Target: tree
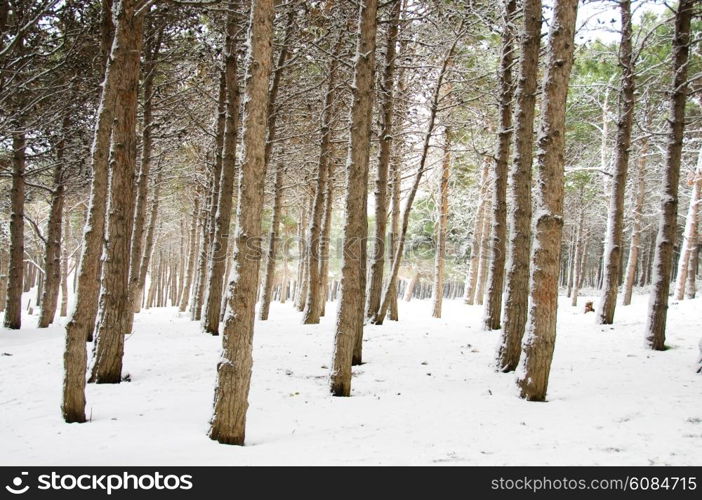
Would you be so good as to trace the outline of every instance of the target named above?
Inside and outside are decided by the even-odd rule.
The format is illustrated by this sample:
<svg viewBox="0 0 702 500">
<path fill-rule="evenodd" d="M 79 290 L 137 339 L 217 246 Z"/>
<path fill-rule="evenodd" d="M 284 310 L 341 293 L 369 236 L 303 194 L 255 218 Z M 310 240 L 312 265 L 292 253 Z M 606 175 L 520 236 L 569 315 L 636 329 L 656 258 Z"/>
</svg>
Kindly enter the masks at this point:
<svg viewBox="0 0 702 500">
<path fill-rule="evenodd" d="M 221 172 L 218 187 L 216 215 L 214 219 L 213 240 L 209 265 L 208 279 L 206 285 L 205 309 L 203 320 L 203 330 L 213 335 L 219 335 L 219 329 L 222 289 L 228 247 L 236 168 L 236 153 L 239 106 L 239 85 L 237 77 L 236 33 L 237 29 L 236 10 L 238 6 L 238 1 L 229 1 L 227 5 L 227 15 L 224 54 L 224 77 L 226 93 L 225 110 L 225 120 L 221 158 Z"/>
<path fill-rule="evenodd" d="M 24 203 L 25 181 L 26 151 L 26 143 L 25 132 L 21 129 L 21 125 L 15 122 L 16 129 L 12 136 L 12 171 L 10 241 L 9 264 L 4 321 L 4 328 L 17 329 L 21 328 L 21 317 L 22 307 L 21 302 L 24 265 L 23 261 L 24 253 Z"/>
<path fill-rule="evenodd" d="M 613 172 L 604 257 L 604 271 L 602 297 L 596 321 L 601 324 L 609 324 L 613 323 L 619 285 L 622 256 L 624 205 L 625 191 L 628 168 L 635 99 L 635 73 L 632 49 L 631 0 L 619 0 L 622 30 L 620 45 L 619 61 L 622 71 L 619 99 L 619 117 L 617 125 L 616 151 Z"/>
<path fill-rule="evenodd" d="M 137 148 L 136 126 L 143 25 L 143 13 L 137 13 L 137 2 L 133 0 L 121 0 L 116 15 L 115 37 L 111 58 L 117 61 L 114 72 L 116 97 L 110 154 L 110 185 L 109 212 L 106 231 L 107 235 L 104 252 L 105 257 L 102 273 L 102 287 L 99 304 L 99 315 L 92 368 L 89 381 L 97 383 L 119 383 L 121 379 L 122 360 L 124 345 L 124 335 L 130 333 L 132 309 L 129 299 L 129 278 L 131 237 L 133 225 L 134 195 L 134 180 Z"/>
<path fill-rule="evenodd" d="M 675 15 L 675 32 L 672 44 L 673 80 L 670 95 L 670 110 L 668 140 L 666 147 L 665 166 L 661 191 L 660 211 L 653 263 L 653 281 L 649 299 L 647 322 L 645 330 L 646 345 L 652 350 L 665 350 L 665 336 L 668 302 L 677 218 L 678 204 L 678 188 L 685 119 L 685 105 L 688 87 L 688 64 L 691 39 L 690 28 L 695 0 L 681 0 Z"/>
<path fill-rule="evenodd" d="M 514 158 L 509 172 L 508 189 L 509 210 L 507 219 L 509 236 L 507 248 L 506 281 L 506 293 L 502 324 L 503 328 L 498 349 L 496 366 L 498 370 L 505 372 L 513 371 L 517 366 L 521 352 L 521 344 L 527 317 L 529 277 L 529 265 L 531 230 L 531 179 L 533 148 L 534 111 L 535 107 L 542 18 L 541 0 L 524 0 L 524 18 L 520 44 L 519 74 L 515 100 L 514 133 Z"/>
<path fill-rule="evenodd" d="M 331 53 L 328 65 L 328 79 L 321 119 L 321 139 L 317 173 L 312 210 L 308 232 L 307 253 L 306 252 L 307 263 L 306 290 L 307 296 L 303 313 L 303 324 L 317 324 L 320 320 L 322 298 L 320 285 L 321 259 L 321 236 L 325 204 L 325 193 L 333 160 L 331 153 L 333 106 L 336 91 L 339 55 L 342 41 L 342 36 L 338 35 Z"/>
<path fill-rule="evenodd" d="M 699 206 L 702 202 L 702 148 L 699 154 L 696 168 L 689 183 L 693 185 L 687 214 L 685 227 L 683 233 L 683 241 L 680 252 L 674 297 L 678 300 L 684 299 L 686 287 L 688 290 L 688 298 L 693 298 L 695 293 L 696 255 L 698 251 L 699 213 Z"/>
<path fill-rule="evenodd" d="M 451 129 L 447 126 L 444 131 L 444 150 L 441 168 L 441 176 L 439 182 L 439 195 L 438 218 L 436 226 L 436 244 L 434 278 L 432 316 L 440 319 L 442 311 L 442 302 L 444 291 L 444 280 L 446 245 L 448 220 L 449 202 L 449 183 L 451 163 Z"/>
<path fill-rule="evenodd" d="M 514 63 L 514 25 L 517 0 L 506 0 L 503 17 L 502 51 L 500 66 L 500 119 L 497 151 L 495 157 L 495 164 L 492 182 L 492 210 L 491 214 L 492 240 L 490 247 L 491 261 L 489 269 L 487 301 L 484 312 L 484 327 L 488 330 L 496 330 L 500 328 L 500 322 L 504 279 L 506 240 L 506 198 L 508 167 L 512 132 L 512 105 L 514 90 L 512 67 Z M 525 13 L 527 6 L 525 2 Z"/>
<path fill-rule="evenodd" d="M 556 0 L 554 14 L 549 36 L 549 47 L 543 85 L 544 100 L 541 115 L 537 147 L 537 193 L 535 235 L 535 244 L 532 256 L 530 302 L 527 332 L 523 347 L 524 353 L 517 379 L 521 397 L 530 401 L 543 401 L 546 395 L 553 351 L 555 345 L 558 302 L 558 279 L 559 275 L 563 218 L 565 128 L 566 100 L 573 57 L 575 28 L 578 0 Z"/>
<path fill-rule="evenodd" d="M 252 367 L 252 344 L 254 329 L 254 318 L 261 253 L 261 221 L 265 172 L 266 127 L 269 97 L 269 81 L 272 63 L 273 18 L 274 14 L 273 0 L 252 0 L 246 60 L 245 93 L 243 116 L 243 160 L 240 168 L 236 242 L 233 269 L 234 277 L 229 285 L 227 300 L 228 308 L 224 321 L 222 354 L 217 366 L 217 381 L 215 389 L 213 417 L 210 422 L 209 437 L 221 443 L 244 445 L 246 415 Z"/>
<path fill-rule="evenodd" d="M 358 40 L 356 50 L 353 86 L 353 101 L 351 111 L 351 125 L 346 166 L 346 188 L 341 289 L 338 310 L 330 381 L 331 393 L 335 396 L 350 396 L 351 384 L 351 368 L 356 346 L 362 337 L 365 296 L 365 270 L 367 227 L 367 193 L 375 61 L 377 0 L 367 0 L 360 4 L 358 18 Z"/>
<path fill-rule="evenodd" d="M 78 352 L 79 347 L 67 344 L 75 339 L 92 340 L 100 290 L 101 257 L 104 231 L 106 202 L 108 195 L 109 152 L 113 121 L 115 101 L 117 94 L 117 75 L 121 70 L 123 52 L 117 52 L 113 43 L 111 51 L 115 51 L 115 58 L 109 57 L 107 61 L 91 148 L 91 170 L 92 174 L 88 210 L 83 233 L 82 251 L 78 273 L 76 296 L 74 309 L 66 326 L 66 351 Z M 104 39 L 112 30 L 111 2 L 103 2 L 103 8 L 110 11 L 103 13 L 103 23 L 101 27 Z"/>
<path fill-rule="evenodd" d="M 381 125 L 375 187 L 375 232 L 373 240 L 373 252 L 371 256 L 371 266 L 366 305 L 366 318 L 371 319 L 375 317 L 380 306 L 385 260 L 385 244 L 387 224 L 387 209 L 388 175 L 393 142 L 394 98 L 394 94 L 396 59 L 396 48 L 399 32 L 399 24 L 402 7 L 402 0 L 397 0 L 393 3 L 386 35 L 385 64 L 380 87 L 381 107 Z"/>
</svg>

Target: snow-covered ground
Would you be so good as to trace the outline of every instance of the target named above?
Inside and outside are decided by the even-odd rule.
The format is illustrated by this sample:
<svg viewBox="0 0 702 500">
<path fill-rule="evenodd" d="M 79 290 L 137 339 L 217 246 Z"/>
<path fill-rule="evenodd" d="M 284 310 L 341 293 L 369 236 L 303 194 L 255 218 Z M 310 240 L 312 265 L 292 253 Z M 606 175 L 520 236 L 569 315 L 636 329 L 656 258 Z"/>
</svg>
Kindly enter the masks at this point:
<svg viewBox="0 0 702 500">
<path fill-rule="evenodd" d="M 479 329 L 482 307 L 447 300 L 443 319 L 430 318 L 430 300 L 401 303 L 401 322 L 365 327 L 365 364 L 354 369 L 352 398 L 333 398 L 326 391 L 334 328 L 334 304 L 321 325 L 304 326 L 292 305 L 273 304 L 269 322 L 256 322 L 254 365 L 245 447 L 220 445 L 206 438 L 220 339 L 200 333 L 199 326 L 173 308 L 148 310 L 136 316 L 135 333 L 126 340 L 124 370 L 133 381 L 116 385 L 89 385 L 87 394 L 90 423 L 65 425 L 60 416 L 62 373 L 63 326 L 35 330 L 36 317 L 25 317 L 22 331 L 0 330 L 0 463 L 4 465 L 372 464 L 623 465 L 700 465 L 702 461 L 702 376 L 695 373 L 701 322 L 702 298 L 670 304 L 667 352 L 646 351 L 642 342 L 647 296 L 635 296 L 633 306 L 616 308 L 616 326 L 595 326 L 594 315 L 570 307 L 562 297 L 556 348 L 547 403 L 526 402 L 517 398 L 513 374 L 497 374 L 491 366 L 498 334 Z"/>
</svg>

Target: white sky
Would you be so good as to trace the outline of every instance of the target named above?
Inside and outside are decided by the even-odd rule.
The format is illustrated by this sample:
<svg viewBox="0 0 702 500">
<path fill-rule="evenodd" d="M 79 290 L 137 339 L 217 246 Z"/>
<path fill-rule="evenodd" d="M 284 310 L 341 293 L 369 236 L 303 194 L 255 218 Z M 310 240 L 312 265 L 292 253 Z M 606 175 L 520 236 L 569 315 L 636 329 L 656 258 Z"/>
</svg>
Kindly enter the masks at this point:
<svg viewBox="0 0 702 500">
<path fill-rule="evenodd" d="M 590 40 L 598 39 L 605 43 L 618 41 L 620 37 L 619 31 L 620 27 L 620 15 L 617 2 L 613 0 L 581 0 L 578 9 L 578 18 L 577 22 L 578 30 L 576 37 L 577 43 L 583 43 Z M 632 0 L 632 7 L 634 23 L 638 22 L 644 12 L 654 12 L 660 14 L 672 13 L 665 5 L 663 0 Z M 543 5 L 552 5 L 552 0 L 546 0 Z M 549 17 L 550 9 L 546 9 L 546 16 Z"/>
</svg>

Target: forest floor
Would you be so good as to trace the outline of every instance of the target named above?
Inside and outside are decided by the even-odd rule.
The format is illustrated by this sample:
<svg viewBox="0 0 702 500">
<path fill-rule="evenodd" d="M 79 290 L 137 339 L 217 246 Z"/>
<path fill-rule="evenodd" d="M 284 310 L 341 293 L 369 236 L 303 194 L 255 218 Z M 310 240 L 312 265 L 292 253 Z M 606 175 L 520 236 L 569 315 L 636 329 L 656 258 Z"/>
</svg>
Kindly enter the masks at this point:
<svg viewBox="0 0 702 500">
<path fill-rule="evenodd" d="M 152 309 L 136 315 L 135 333 L 126 340 L 124 367 L 132 382 L 115 385 L 89 385 L 87 392 L 89 423 L 65 425 L 60 414 L 63 336 L 61 324 L 45 329 L 0 330 L 0 465 L 160 465 L 321 464 L 630 465 L 699 465 L 702 461 L 702 375 L 696 375 L 702 299 L 673 302 L 668 313 L 668 351 L 651 353 L 642 344 L 648 296 L 638 294 L 630 307 L 617 306 L 615 326 L 594 325 L 594 314 L 584 315 L 582 307 L 572 308 L 562 296 L 557 341 L 546 404 L 518 399 L 513 374 L 497 374 L 491 365 L 499 335 L 480 330 L 481 306 L 466 306 L 459 300 L 444 302 L 444 319 L 432 319 L 430 301 L 401 302 L 400 321 L 365 328 L 364 365 L 355 367 L 351 398 L 332 398 L 327 385 L 334 330 L 334 303 L 320 325 L 303 326 L 292 304 L 273 303 L 269 322 L 256 322 L 253 375 L 245 447 L 223 446 L 206 438 L 221 338 L 200 334 L 199 325 L 174 308 Z M 36 325 L 36 317 L 25 317 L 25 325 Z"/>
</svg>

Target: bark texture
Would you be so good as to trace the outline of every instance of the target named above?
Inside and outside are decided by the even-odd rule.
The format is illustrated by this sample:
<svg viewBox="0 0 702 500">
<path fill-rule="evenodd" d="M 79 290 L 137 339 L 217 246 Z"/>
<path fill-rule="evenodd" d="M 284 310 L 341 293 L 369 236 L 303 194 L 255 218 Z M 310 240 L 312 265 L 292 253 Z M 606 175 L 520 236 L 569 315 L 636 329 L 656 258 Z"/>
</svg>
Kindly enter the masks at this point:
<svg viewBox="0 0 702 500">
<path fill-rule="evenodd" d="M 375 232 L 373 240 L 373 250 L 371 256 L 371 267 L 366 302 L 366 318 L 371 319 L 375 317 L 380 306 L 384 271 L 387 222 L 387 206 L 388 174 L 391 157 L 393 138 L 394 102 L 394 84 L 396 61 L 396 48 L 399 31 L 399 23 L 402 6 L 402 1 L 396 1 L 392 6 L 391 16 L 387 30 L 386 42 L 385 65 L 380 86 L 381 108 L 381 127 L 379 141 L 379 148 L 375 189 Z"/>
<path fill-rule="evenodd" d="M 508 167 L 512 134 L 512 105 L 514 90 L 512 70 L 515 48 L 515 15 L 517 8 L 517 0 L 506 0 L 504 11 L 504 29 L 502 37 L 502 53 L 500 67 L 500 119 L 498 141 L 492 184 L 492 208 L 491 215 L 492 237 L 490 248 L 491 255 L 487 289 L 487 300 L 485 304 L 483 325 L 486 330 L 496 330 L 501 328 L 501 315 L 504 280 L 506 241 L 506 198 Z"/>
<path fill-rule="evenodd" d="M 244 445 L 246 416 L 253 360 L 252 356 L 255 309 L 261 253 L 261 220 L 264 194 L 266 131 L 272 56 L 273 20 L 274 13 L 273 0 L 252 0 L 246 61 L 245 92 L 243 116 L 243 151 L 239 187 L 237 214 L 236 248 L 233 260 L 233 278 L 228 287 L 228 305 L 223 327 L 223 348 L 217 367 L 217 380 L 214 398 L 214 411 L 210 422 L 209 437 L 221 443 L 239 445 Z"/>
<path fill-rule="evenodd" d="M 524 334 L 528 309 L 532 203 L 531 198 L 534 122 L 542 15 L 542 0 L 524 0 L 524 18 L 520 46 L 519 75 L 515 98 L 514 133 L 514 157 L 509 171 L 508 182 L 509 211 L 507 216 L 509 236 L 507 247 L 506 280 L 506 291 L 502 323 L 502 330 L 497 355 L 496 366 L 499 371 L 506 372 L 512 371 L 517 367 L 521 353 L 521 341 Z"/>
<path fill-rule="evenodd" d="M 555 344 L 558 302 L 558 288 L 563 220 L 565 128 L 566 102 L 573 55 L 578 0 L 556 0 L 553 19 L 549 36 L 549 49 L 543 85 L 544 97 L 537 146 L 537 200 L 535 232 L 535 246 L 532 257 L 532 263 L 528 328 L 523 347 L 524 353 L 517 378 L 521 397 L 530 401 L 544 401 L 546 396 L 551 363 Z"/>
<path fill-rule="evenodd" d="M 26 142 L 24 130 L 15 130 L 12 137 L 12 175 L 11 198 L 9 264 L 3 327 L 11 329 L 17 329 L 21 328 L 22 298 L 24 271 L 24 204 L 25 192 Z"/>
<path fill-rule="evenodd" d="M 649 299 L 648 316 L 645 331 L 646 346 L 654 350 L 664 350 L 668 299 L 673 262 L 678 206 L 678 189 L 685 120 L 685 105 L 688 88 L 688 65 L 690 45 L 690 26 L 695 0 L 680 0 L 675 18 L 675 30 L 672 49 L 673 67 L 673 83 L 670 95 L 670 115 L 668 122 L 670 127 L 666 149 L 665 169 L 662 182 L 660 214 L 653 261 L 653 281 Z"/>
<path fill-rule="evenodd" d="M 439 183 L 439 213 L 435 233 L 436 242 L 433 295 L 432 316 L 435 318 L 441 318 L 444 286 L 445 259 L 448 221 L 449 199 L 449 184 L 451 164 L 451 128 L 446 126 L 444 134 L 444 150 L 441 168 L 441 175 Z"/>
<path fill-rule="evenodd" d="M 619 94 L 619 116 L 617 128 L 616 148 L 607 226 L 604 259 L 604 270 L 602 296 L 597 318 L 599 324 L 613 324 L 619 286 L 622 255 L 625 188 L 627 179 L 634 110 L 635 81 L 632 42 L 631 0 L 620 0 L 619 5 L 621 16 L 622 31 L 619 55 L 619 64 L 622 70 L 621 87 Z"/>
<path fill-rule="evenodd" d="M 236 150 L 240 100 L 239 85 L 237 77 L 236 30 L 237 29 L 236 12 L 239 0 L 232 0 L 228 4 L 224 57 L 226 62 L 224 72 L 226 89 L 225 122 L 221 159 L 221 168 L 216 214 L 214 220 L 214 231 L 206 287 L 206 295 L 204 299 L 203 330 L 213 335 L 219 335 L 219 328 L 224 276 L 229 242 L 229 235 L 234 194 L 234 183 L 236 171 Z"/>
<path fill-rule="evenodd" d="M 121 0 L 116 15 L 115 38 L 111 58 L 121 62 L 116 68 L 116 102 L 110 154 L 110 187 L 109 210 L 104 252 L 105 258 L 102 271 L 102 287 L 99 304 L 99 317 L 91 373 L 89 381 L 96 383 L 119 383 L 121 379 L 122 360 L 125 334 L 130 333 L 132 309 L 129 299 L 129 278 L 131 237 L 133 226 L 134 194 L 134 182 L 137 148 L 136 126 L 143 25 L 143 16 L 135 13 L 137 3 L 133 0 Z"/>
<path fill-rule="evenodd" d="M 351 386 L 351 369 L 357 338 L 362 337 L 365 297 L 365 282 L 364 263 L 366 256 L 365 248 L 367 235 L 367 193 L 375 61 L 377 0 L 367 0 L 360 4 L 358 23 L 359 36 L 356 49 L 351 116 L 351 129 L 346 164 L 345 222 L 343 232 L 343 253 L 341 273 L 341 292 L 338 307 L 330 382 L 331 393 L 335 396 L 350 396 Z"/>
</svg>

